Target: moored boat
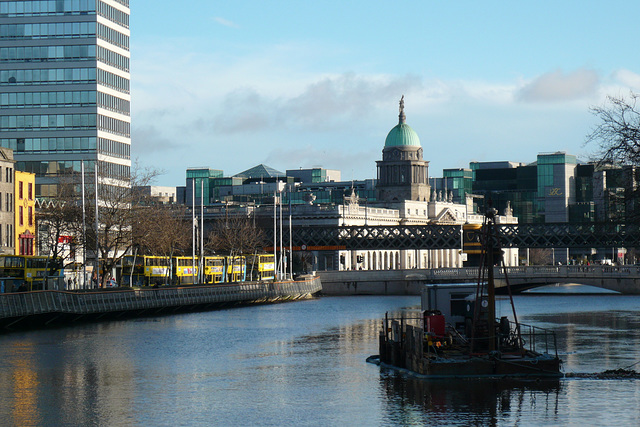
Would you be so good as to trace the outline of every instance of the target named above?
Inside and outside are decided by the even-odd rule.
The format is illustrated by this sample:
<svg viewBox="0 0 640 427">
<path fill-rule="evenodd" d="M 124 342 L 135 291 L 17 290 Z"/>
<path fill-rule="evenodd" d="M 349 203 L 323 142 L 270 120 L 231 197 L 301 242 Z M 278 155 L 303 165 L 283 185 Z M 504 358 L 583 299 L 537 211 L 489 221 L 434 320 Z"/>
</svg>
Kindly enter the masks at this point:
<svg viewBox="0 0 640 427">
<path fill-rule="evenodd" d="M 549 330 L 522 324 L 518 322 L 513 299 L 509 293 L 513 319 L 504 316 L 496 320 L 493 268 L 496 263 L 503 267 L 499 239 L 494 222 L 496 211 L 489 208 L 482 229 L 482 243 L 481 268 L 476 286 L 450 286 L 434 285 L 426 288 L 423 297 L 422 315 L 419 319 L 402 316 L 398 318 L 385 317 L 379 343 L 380 350 L 379 363 L 408 370 L 414 373 L 431 378 L 511 377 L 516 378 L 557 378 L 563 375 L 560 369 L 561 361 L 557 354 L 555 333 Z"/>
</svg>

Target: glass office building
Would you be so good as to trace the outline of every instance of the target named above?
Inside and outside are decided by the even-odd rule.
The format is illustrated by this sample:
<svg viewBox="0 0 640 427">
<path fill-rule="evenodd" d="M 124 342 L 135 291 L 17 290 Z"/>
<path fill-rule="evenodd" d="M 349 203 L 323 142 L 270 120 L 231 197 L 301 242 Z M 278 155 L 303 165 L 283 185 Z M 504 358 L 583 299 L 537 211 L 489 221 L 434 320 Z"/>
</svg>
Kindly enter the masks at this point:
<svg viewBox="0 0 640 427">
<path fill-rule="evenodd" d="M 55 197 L 57 178 L 62 174 L 80 173 L 82 161 L 88 173 L 93 173 L 97 163 L 100 176 L 110 183 L 118 185 L 129 181 L 131 164 L 130 155 L 130 105 L 129 0 L 26 0 L 12 1 L 0 0 L 0 146 L 13 149 L 17 170 L 36 173 L 36 196 L 41 197 Z"/>
</svg>

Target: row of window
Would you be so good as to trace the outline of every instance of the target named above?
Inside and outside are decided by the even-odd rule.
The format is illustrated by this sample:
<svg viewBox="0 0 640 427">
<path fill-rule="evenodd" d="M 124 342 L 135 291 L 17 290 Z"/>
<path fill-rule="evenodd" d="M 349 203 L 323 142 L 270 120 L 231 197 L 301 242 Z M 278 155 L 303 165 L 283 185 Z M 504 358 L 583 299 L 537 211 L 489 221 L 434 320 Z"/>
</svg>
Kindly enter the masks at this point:
<svg viewBox="0 0 640 427">
<path fill-rule="evenodd" d="M 4 70 L 0 71 L 0 85 L 29 85 L 52 84 L 61 84 L 92 83 L 97 82 L 106 86 L 125 93 L 129 93 L 130 87 L 130 83 L 129 79 L 121 77 L 104 70 L 92 68 L 63 68 L 59 69 L 44 69 L 22 70 Z"/>
<path fill-rule="evenodd" d="M 0 61 L 7 62 L 24 62 L 25 60 L 38 61 L 54 61 L 77 60 L 85 60 L 96 59 L 96 45 L 70 45 L 68 46 L 32 46 L 6 47 L 0 48 Z"/>
<path fill-rule="evenodd" d="M 96 83 L 96 68 L 59 68 L 57 69 L 1 70 L 0 72 L 0 85 L 30 85 L 49 84 Z"/>
<path fill-rule="evenodd" d="M 121 4 L 127 7 L 129 7 L 129 0 L 115 0 L 116 2 Z"/>
<path fill-rule="evenodd" d="M 14 246 L 13 241 L 14 234 L 13 233 L 13 228 L 14 228 L 13 224 L 6 224 L 6 235 L 5 233 L 6 241 L 6 245 L 4 245 L 8 247 L 12 247 Z M 1 226 L 0 229 L 0 242 L 2 239 L 1 230 Z"/>
<path fill-rule="evenodd" d="M 13 181 L 13 177 L 14 173 L 12 172 L 15 170 L 11 167 L 5 167 L 5 182 L 8 183 L 12 183 Z M 1 167 L 0 169 L 0 180 L 2 175 L 1 172 Z M 0 204 L 1 206 L 1 202 Z"/>
<path fill-rule="evenodd" d="M 76 174 L 81 173 L 82 161 L 28 161 L 24 162 L 20 161 L 16 162 L 16 168 L 23 171 L 34 173 L 41 176 L 49 175 Z M 130 176 L 130 166 L 101 161 L 99 164 L 99 173 L 106 177 L 129 180 Z M 93 173 L 95 168 L 96 160 L 84 160 L 85 169 L 85 173 Z M 40 197 L 45 195 L 41 192 L 39 192 Z M 38 190 L 36 185 L 36 191 Z"/>
<path fill-rule="evenodd" d="M 130 123 L 110 117 L 93 114 L 51 114 L 47 115 L 13 115 L 0 117 L 0 126 L 6 131 L 27 130 L 58 129 L 88 129 L 95 128 L 119 135 L 130 136 Z"/>
<path fill-rule="evenodd" d="M 8 138 L 0 139 L 0 147 L 9 148 L 17 152 L 55 153 L 84 153 L 96 150 L 96 137 L 68 137 L 64 138 Z"/>
<path fill-rule="evenodd" d="M 119 135 L 125 136 L 129 137 L 131 124 L 127 122 L 106 116 L 98 115 L 97 125 L 98 129 L 102 130 Z"/>
<path fill-rule="evenodd" d="M 5 131 L 30 130 L 53 129 L 59 130 L 64 129 L 90 129 L 96 127 L 96 114 L 47 114 L 43 115 L 21 115 L 17 116 L 13 115 L 0 117 L 0 127 Z"/>
<path fill-rule="evenodd" d="M 102 24 L 98 24 L 97 37 L 127 50 L 129 50 L 129 36 L 122 33 Z"/>
<path fill-rule="evenodd" d="M 130 180 L 130 166 L 123 165 L 106 162 L 100 162 L 99 167 L 99 171 L 102 175 L 107 177 L 112 178 L 123 180 Z"/>
<path fill-rule="evenodd" d="M 24 182 L 19 180 L 18 185 L 18 196 L 19 200 L 23 200 L 25 197 L 24 186 Z M 27 196 L 28 200 L 34 200 L 33 195 L 33 183 L 29 182 L 27 188 L 28 186 Z"/>
<path fill-rule="evenodd" d="M 120 113 L 126 115 L 130 115 L 130 101 L 116 97 L 112 95 L 100 92 L 98 92 L 98 100 L 97 102 L 99 106 L 108 110 Z"/>
<path fill-rule="evenodd" d="M 79 38 L 96 36 L 96 22 L 67 22 L 59 23 L 35 23 L 5 24 L 0 27 L 0 38 L 21 39 L 36 39 L 45 38 L 49 39 L 56 38 Z"/>
<path fill-rule="evenodd" d="M 62 107 L 80 107 L 96 105 L 96 91 L 61 91 L 59 92 L 22 92 L 0 93 L 0 108 L 39 108 Z M 103 93 L 98 95 L 105 95 L 115 99 L 120 99 Z"/>
<path fill-rule="evenodd" d="M 126 144 L 119 142 L 103 138 L 98 138 L 98 151 L 112 156 L 126 159 L 130 159 L 130 144 Z"/>
<path fill-rule="evenodd" d="M 16 162 L 16 169 L 36 174 L 42 176 L 48 175 L 71 174 L 77 174 L 82 172 L 82 161 L 78 160 L 76 161 L 20 161 Z M 84 163 L 85 169 L 85 173 L 93 173 L 96 161 L 94 160 L 85 160 Z M 37 193 L 39 194 L 45 196 L 41 193 Z"/>
<path fill-rule="evenodd" d="M 23 227 L 25 222 L 24 219 L 24 210 L 23 206 L 19 206 L 19 210 L 18 215 L 19 226 Z M 31 227 L 33 226 L 33 208 L 32 206 L 28 206 L 28 226 Z"/>
<path fill-rule="evenodd" d="M 66 14 L 82 14 L 95 13 L 96 7 L 96 0 L 26 0 L 24 1 L 16 1 L 0 2 L 0 15 L 15 16 L 30 16 L 43 15 Z"/>
<path fill-rule="evenodd" d="M 129 71 L 129 67 L 130 59 L 126 57 L 103 47 L 99 46 L 97 48 L 97 59 L 107 64 L 127 72 Z"/>
<path fill-rule="evenodd" d="M 97 79 L 98 83 L 102 84 L 124 93 L 129 93 L 130 87 L 130 83 L 129 79 L 121 77 L 107 71 L 98 68 Z"/>
<path fill-rule="evenodd" d="M 8 212 L 12 212 L 13 210 L 14 205 L 13 204 L 13 194 L 11 193 L 6 193 L 5 202 L 5 211 Z M 0 206 L 1 204 L 1 198 L 0 200 Z"/>
<path fill-rule="evenodd" d="M 102 2 L 98 2 L 97 14 L 106 18 L 113 22 L 120 24 L 124 27 L 129 28 L 129 14 L 119 10 L 107 4 Z"/>
<path fill-rule="evenodd" d="M 10 138 L 0 139 L 0 147 L 13 149 L 16 153 L 86 153 L 97 150 L 104 154 L 126 159 L 130 159 L 130 144 L 127 144 L 103 138 L 89 137 L 68 137 L 64 138 Z"/>
</svg>

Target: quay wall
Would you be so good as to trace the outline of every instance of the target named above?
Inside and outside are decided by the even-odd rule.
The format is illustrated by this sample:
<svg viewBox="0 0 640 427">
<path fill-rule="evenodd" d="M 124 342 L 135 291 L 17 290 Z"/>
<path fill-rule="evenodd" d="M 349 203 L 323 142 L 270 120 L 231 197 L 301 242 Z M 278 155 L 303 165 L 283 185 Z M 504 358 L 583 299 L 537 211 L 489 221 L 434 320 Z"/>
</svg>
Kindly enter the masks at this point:
<svg viewBox="0 0 640 427">
<path fill-rule="evenodd" d="M 323 271 L 318 273 L 322 281 L 324 295 L 419 295 L 424 284 L 471 283 L 477 282 L 479 272 L 477 267 L 467 267 L 465 268 L 416 269 L 364 271 Z M 517 293 L 532 288 L 559 283 L 571 283 L 588 285 L 618 292 L 629 295 L 640 295 L 640 267 L 632 266 L 572 266 L 560 265 L 558 266 L 536 266 L 506 267 L 506 275 L 513 291 Z M 496 267 L 494 271 L 497 288 L 506 286 L 505 274 L 502 269 Z"/>
<path fill-rule="evenodd" d="M 53 323 L 67 323 L 112 318 L 146 316 L 181 311 L 209 310 L 231 306 L 289 301 L 306 298 L 321 291 L 322 285 L 319 276 L 305 280 L 274 282 L 250 282 L 222 285 L 194 286 L 140 289 L 117 289 L 101 291 L 39 291 L 18 293 L 0 294 L 0 328 L 8 329 L 26 327 L 43 327 Z"/>
</svg>

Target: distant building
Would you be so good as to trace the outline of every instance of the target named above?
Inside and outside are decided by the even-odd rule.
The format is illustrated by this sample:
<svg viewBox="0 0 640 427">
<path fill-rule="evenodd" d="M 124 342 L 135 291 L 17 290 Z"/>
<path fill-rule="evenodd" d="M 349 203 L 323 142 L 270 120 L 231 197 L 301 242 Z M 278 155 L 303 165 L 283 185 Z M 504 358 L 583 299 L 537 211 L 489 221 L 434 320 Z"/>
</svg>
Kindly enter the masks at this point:
<svg viewBox="0 0 640 427">
<path fill-rule="evenodd" d="M 332 182 L 339 182 L 341 179 L 341 172 L 338 170 L 334 170 L 317 167 L 318 168 L 302 169 L 304 168 L 296 169 L 291 169 L 286 171 L 286 176 L 293 177 L 300 182 L 304 184 L 310 184 Z"/>
<path fill-rule="evenodd" d="M 14 227 L 15 221 L 15 217 L 14 208 L 15 204 L 14 197 L 14 163 L 12 150 L 4 148 L 0 148 L 0 254 L 15 254 L 15 248 L 14 241 L 15 231 Z"/>
<path fill-rule="evenodd" d="M 430 194 L 430 187 L 428 183 L 428 161 L 423 160 L 423 152 L 418 135 L 406 122 L 406 117 L 404 111 L 404 96 L 400 102 L 399 123 L 388 134 L 385 141 L 382 160 L 377 162 L 378 175 L 376 188 L 378 192 L 377 200 L 387 202 L 395 202 L 407 200 L 429 202 Z"/>
<path fill-rule="evenodd" d="M 25 172 L 15 171 L 14 183 L 15 183 L 14 193 L 15 203 L 15 254 L 22 255 L 35 255 L 36 224 L 35 223 L 35 174 Z"/>
<path fill-rule="evenodd" d="M 152 200 L 158 203 L 165 204 L 172 204 L 177 202 L 176 191 L 176 187 L 156 186 L 149 185 L 147 186 L 140 186 L 135 188 L 135 192 L 136 191 L 143 196 Z"/>
</svg>

